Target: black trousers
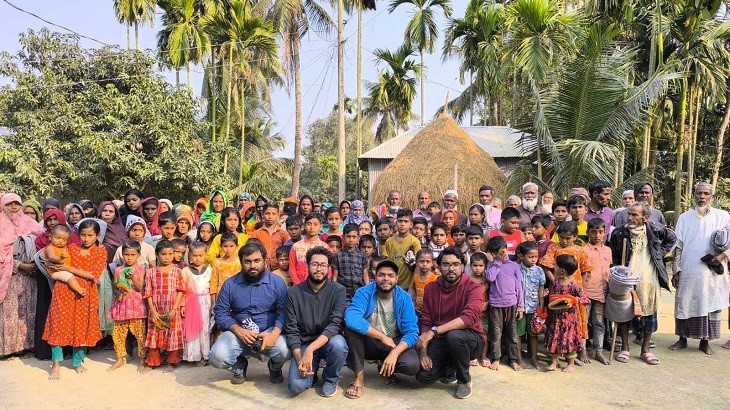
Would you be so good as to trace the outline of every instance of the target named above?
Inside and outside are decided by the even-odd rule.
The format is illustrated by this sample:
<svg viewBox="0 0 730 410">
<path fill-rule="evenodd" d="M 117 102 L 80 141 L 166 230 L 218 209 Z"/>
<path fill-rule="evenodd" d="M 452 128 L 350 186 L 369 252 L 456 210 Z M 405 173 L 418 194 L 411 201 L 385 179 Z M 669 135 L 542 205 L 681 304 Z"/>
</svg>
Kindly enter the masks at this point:
<svg viewBox="0 0 730 410">
<path fill-rule="evenodd" d="M 349 349 L 347 363 L 348 367 L 356 373 L 364 370 L 364 366 L 365 360 L 384 360 L 392 350 L 379 341 L 367 336 L 346 328 L 344 333 Z M 415 375 L 420 368 L 420 363 L 418 355 L 414 348 L 410 348 L 400 354 L 396 362 L 395 373 L 411 376 Z M 400 342 L 400 338 L 394 338 L 393 340 L 396 345 Z"/>
<path fill-rule="evenodd" d="M 416 374 L 416 379 L 422 383 L 431 383 L 446 375 L 448 369 L 456 370 L 457 381 L 461 383 L 467 383 L 471 381 L 471 377 L 469 372 L 470 366 L 470 361 L 479 357 L 483 348 L 484 341 L 478 334 L 469 329 L 449 331 L 444 337 L 434 338 L 428 343 L 427 353 L 431 360 L 433 365 L 431 371 L 426 371 L 422 369 Z"/>
<path fill-rule="evenodd" d="M 488 311 L 489 317 L 489 337 L 490 349 L 492 354 L 491 361 L 500 360 L 502 354 L 501 349 L 501 343 L 503 336 L 507 340 L 510 363 L 517 361 L 518 350 L 517 346 L 518 340 L 516 325 L 516 306 L 504 308 L 490 307 Z"/>
</svg>

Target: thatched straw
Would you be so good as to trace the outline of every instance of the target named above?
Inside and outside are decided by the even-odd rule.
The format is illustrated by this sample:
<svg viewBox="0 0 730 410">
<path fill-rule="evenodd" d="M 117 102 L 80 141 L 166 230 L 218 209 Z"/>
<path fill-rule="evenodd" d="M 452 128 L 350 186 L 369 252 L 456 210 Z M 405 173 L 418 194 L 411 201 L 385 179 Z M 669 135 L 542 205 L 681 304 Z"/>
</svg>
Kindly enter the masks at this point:
<svg viewBox="0 0 730 410">
<path fill-rule="evenodd" d="M 499 194 L 503 190 L 506 178 L 494 161 L 492 157 L 479 147 L 456 123 L 450 116 L 442 115 L 416 134 L 413 138 L 397 157 L 392 160 L 375 182 L 372 193 L 373 203 L 380 203 L 385 201 L 390 190 L 397 189 L 403 194 L 403 207 L 416 208 L 418 195 L 421 191 L 429 191 L 433 200 L 440 200 L 445 190 L 456 189 L 459 194 L 460 211 L 465 212 L 471 204 L 478 202 L 478 188 L 483 185 L 492 185 Z M 457 186 L 454 188 L 454 170 L 457 164 Z"/>
</svg>

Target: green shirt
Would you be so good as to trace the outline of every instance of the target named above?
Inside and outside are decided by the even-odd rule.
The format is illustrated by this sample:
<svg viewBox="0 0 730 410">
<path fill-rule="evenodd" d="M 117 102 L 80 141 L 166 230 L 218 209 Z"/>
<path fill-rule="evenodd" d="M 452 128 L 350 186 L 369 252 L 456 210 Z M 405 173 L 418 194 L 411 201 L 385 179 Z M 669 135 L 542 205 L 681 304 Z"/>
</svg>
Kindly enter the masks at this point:
<svg viewBox="0 0 730 410">
<path fill-rule="evenodd" d="M 382 333 L 391 338 L 401 337 L 395 318 L 393 298 L 385 299 L 376 296 L 376 306 L 368 320 L 371 326 Z"/>
<path fill-rule="evenodd" d="M 396 236 L 391 237 L 386 241 L 383 252 L 383 256 L 395 262 L 398 267 L 398 285 L 407 290 L 410 288 L 413 281 L 413 269 L 406 264 L 405 258 L 408 253 L 412 252 L 411 257 L 415 265 L 415 255 L 421 248 L 420 241 L 414 236 L 409 233 L 407 237 L 400 239 Z"/>
</svg>

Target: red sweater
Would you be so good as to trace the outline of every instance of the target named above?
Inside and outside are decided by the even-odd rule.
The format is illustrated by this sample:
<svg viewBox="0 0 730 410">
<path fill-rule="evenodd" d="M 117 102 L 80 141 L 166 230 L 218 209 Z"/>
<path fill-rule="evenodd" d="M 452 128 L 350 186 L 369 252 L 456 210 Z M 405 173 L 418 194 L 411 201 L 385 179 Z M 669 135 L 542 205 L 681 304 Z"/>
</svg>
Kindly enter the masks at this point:
<svg viewBox="0 0 730 410">
<path fill-rule="evenodd" d="M 446 323 L 458 317 L 462 319 L 467 329 L 471 329 L 485 339 L 485 335 L 481 320 L 482 304 L 484 300 L 484 295 L 482 286 L 472 280 L 463 273 L 458 285 L 445 289 L 443 277 L 440 277 L 435 281 L 425 286 L 420 324 L 421 333 L 428 331 L 433 326 L 438 326 Z"/>
</svg>

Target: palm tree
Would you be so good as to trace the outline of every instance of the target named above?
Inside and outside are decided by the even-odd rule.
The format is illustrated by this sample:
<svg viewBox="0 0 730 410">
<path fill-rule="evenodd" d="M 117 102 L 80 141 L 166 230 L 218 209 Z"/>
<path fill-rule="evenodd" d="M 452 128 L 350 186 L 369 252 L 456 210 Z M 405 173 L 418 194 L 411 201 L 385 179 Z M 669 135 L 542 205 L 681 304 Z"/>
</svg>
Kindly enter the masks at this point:
<svg viewBox="0 0 730 410">
<path fill-rule="evenodd" d="M 151 27 L 154 23 L 155 17 L 156 0 L 114 0 L 114 7 L 116 16 L 119 22 L 127 25 L 127 48 L 130 49 L 130 39 L 129 28 L 134 25 L 135 39 L 135 48 L 139 51 L 139 24 L 144 25 L 149 24 Z"/>
<path fill-rule="evenodd" d="M 253 93 L 259 98 L 267 99 L 269 92 L 269 83 L 280 81 L 280 65 L 278 57 L 278 46 L 273 26 L 261 17 L 263 13 L 247 0 L 231 0 L 229 7 L 222 12 L 216 13 L 207 21 L 206 30 L 210 33 L 211 41 L 217 45 L 217 49 L 225 63 L 222 80 L 226 85 L 226 126 L 223 138 L 225 144 L 230 137 L 233 98 L 235 94 L 239 111 L 239 120 L 241 133 L 240 144 L 240 155 L 243 159 L 245 147 L 246 93 Z M 224 159 L 224 172 L 227 172 L 228 156 L 226 151 Z M 239 183 L 243 173 L 239 172 Z"/>
<path fill-rule="evenodd" d="M 157 35 L 160 60 L 166 62 L 178 72 L 182 67 L 186 67 L 188 88 L 191 88 L 190 67 L 191 63 L 199 63 L 209 51 L 210 44 L 208 35 L 203 26 L 203 19 L 207 10 L 206 2 L 201 0 L 159 0 L 159 5 L 164 11 L 162 19 L 163 28 Z"/>
<path fill-rule="evenodd" d="M 303 126 L 302 88 L 300 54 L 301 40 L 312 27 L 319 32 L 330 34 L 334 27 L 334 23 L 325 9 L 314 0 L 277 0 L 273 6 L 272 20 L 282 39 L 283 63 L 286 70 L 286 75 L 289 86 L 294 85 L 295 105 L 295 123 L 293 171 L 291 195 L 298 196 L 302 164 Z"/>
<path fill-rule="evenodd" d="M 507 44 L 508 49 L 506 57 L 514 66 L 517 73 L 529 84 L 536 107 L 535 120 L 533 126 L 537 140 L 537 179 L 543 179 L 542 137 L 545 131 L 538 126 L 542 123 L 543 110 L 540 94 L 551 72 L 563 59 L 570 58 L 577 48 L 577 41 L 582 32 L 582 16 L 577 12 L 563 12 L 560 0 L 516 0 L 507 6 L 507 22 L 510 34 Z"/>
<path fill-rule="evenodd" d="M 536 182 L 554 190 L 561 196 L 567 194 L 573 186 L 586 186 L 596 180 L 614 181 L 618 193 L 622 182 L 625 186 L 644 176 L 640 172 L 627 181 L 622 181 L 624 171 L 622 165 L 628 154 L 626 148 L 631 141 L 636 130 L 641 130 L 648 117 L 648 108 L 665 94 L 671 81 L 679 79 L 680 75 L 660 70 L 646 81 L 634 86 L 628 79 L 638 51 L 618 46 L 616 38 L 620 32 L 614 28 L 602 30 L 594 25 L 589 31 L 584 44 L 575 57 L 561 64 L 559 75 L 551 76 L 550 80 L 556 87 L 542 92 L 540 96 L 543 113 L 532 128 L 525 131 L 533 133 L 522 138 L 522 142 L 532 156 L 522 162 L 510 176 L 506 190 L 516 190 L 523 183 L 533 179 L 533 164 L 538 148 L 536 135 L 541 132 L 546 165 L 543 177 Z"/>
<path fill-rule="evenodd" d="M 394 136 L 402 129 L 407 129 L 412 113 L 411 107 L 416 94 L 416 78 L 420 72 L 419 64 L 409 58 L 414 54 L 414 50 L 407 45 L 403 45 L 394 52 L 384 49 L 376 49 L 373 53 L 376 58 L 376 63 L 386 63 L 386 68 L 380 71 L 377 82 L 368 84 L 368 104 L 364 114 L 371 117 L 381 116 L 376 132 L 376 141 L 381 142 Z"/>
<path fill-rule="evenodd" d="M 424 78 L 425 74 L 424 55 L 426 52 L 431 53 L 435 50 L 435 45 L 438 34 L 438 29 L 436 20 L 434 14 L 435 9 L 440 7 L 445 17 L 450 18 L 452 11 L 450 0 L 391 0 L 389 7 L 389 12 L 392 13 L 395 9 L 401 5 L 412 5 L 417 8 L 413 13 L 405 31 L 405 43 L 412 45 L 419 50 L 420 54 L 421 118 L 421 126 L 425 117 L 425 87 Z"/>
<path fill-rule="evenodd" d="M 464 17 L 451 19 L 447 28 L 443 49 L 443 59 L 460 58 L 460 82 L 464 84 L 468 78 L 470 84 L 461 94 L 448 103 L 449 110 L 458 120 L 462 120 L 468 110 L 470 117 L 469 123 L 473 125 L 473 114 L 475 110 L 475 102 L 480 101 L 490 104 L 491 124 L 502 124 L 501 115 L 502 100 L 505 96 L 511 65 L 504 58 L 506 51 L 504 44 L 506 25 L 506 17 L 504 5 L 496 3 L 485 3 L 481 0 L 471 0 L 466 10 Z"/>
</svg>

